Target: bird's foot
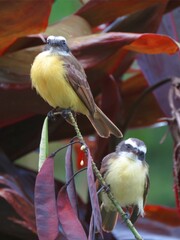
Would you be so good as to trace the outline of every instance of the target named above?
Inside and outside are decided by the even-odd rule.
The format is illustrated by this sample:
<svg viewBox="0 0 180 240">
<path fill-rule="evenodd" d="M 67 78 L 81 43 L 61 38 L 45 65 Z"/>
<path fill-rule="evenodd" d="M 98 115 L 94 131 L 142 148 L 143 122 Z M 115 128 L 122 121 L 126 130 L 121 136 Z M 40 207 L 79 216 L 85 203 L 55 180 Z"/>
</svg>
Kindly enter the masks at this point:
<svg viewBox="0 0 180 240">
<path fill-rule="evenodd" d="M 69 116 L 70 111 L 72 113 L 74 117 L 76 117 L 74 112 L 70 109 L 66 109 L 58 108 L 58 107 L 54 109 L 49 112 L 48 112 L 47 116 L 49 117 L 47 118 L 54 121 L 57 120 L 58 116 L 60 116 L 61 115 L 66 121 L 72 125 L 73 125 L 73 124 Z"/>
<path fill-rule="evenodd" d="M 60 113 L 59 114 L 59 109 L 57 108 L 53 109 L 52 110 L 48 112 L 47 116 L 49 120 L 55 121 L 57 118 L 57 117 Z"/>
<path fill-rule="evenodd" d="M 74 125 L 69 115 L 70 111 L 72 113 L 74 118 L 76 119 L 76 115 L 75 112 L 70 109 L 63 109 L 61 112 L 62 117 L 66 120 L 69 124 Z"/>
<path fill-rule="evenodd" d="M 122 215 L 121 216 L 123 219 L 122 223 L 124 224 L 126 222 L 128 222 L 126 221 L 130 219 L 130 214 L 128 210 L 127 212 L 126 212 Z"/>
<path fill-rule="evenodd" d="M 105 191 L 106 193 L 110 191 L 110 185 L 106 184 L 108 185 L 101 186 L 101 187 L 97 192 L 98 195 L 101 191 Z"/>
</svg>

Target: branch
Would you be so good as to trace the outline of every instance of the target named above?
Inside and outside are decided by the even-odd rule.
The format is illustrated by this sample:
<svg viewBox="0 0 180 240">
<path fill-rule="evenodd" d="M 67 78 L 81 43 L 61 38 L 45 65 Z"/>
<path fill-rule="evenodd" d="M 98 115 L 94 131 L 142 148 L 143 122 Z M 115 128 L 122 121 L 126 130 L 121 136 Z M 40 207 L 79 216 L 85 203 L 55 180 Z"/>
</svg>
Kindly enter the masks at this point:
<svg viewBox="0 0 180 240">
<path fill-rule="evenodd" d="M 108 186 L 101 174 L 96 166 L 96 165 L 92 159 L 92 168 L 96 176 L 100 183 L 107 191 L 104 191 L 108 194 L 107 195 L 114 205 L 124 221 L 127 225 L 129 229 L 130 229 L 134 236 L 137 240 L 143 240 L 143 239 L 138 232 L 132 223 L 128 218 L 127 220 L 126 214 L 121 207 L 116 199 L 115 199 Z M 77 124 L 77 123 L 74 118 L 72 113 L 70 111 L 69 114 L 69 118 L 70 118 L 73 125 L 77 134 L 77 136 L 82 144 L 81 150 L 85 151 L 86 155 L 87 153 L 87 147 L 85 143 L 82 135 Z"/>
<path fill-rule="evenodd" d="M 122 128 L 124 129 L 122 130 L 126 130 L 128 126 L 129 125 L 131 120 L 140 104 L 148 94 L 152 92 L 156 89 L 165 84 L 171 81 L 171 80 L 172 79 L 168 78 L 163 80 L 159 82 L 158 82 L 144 90 L 141 95 L 140 95 L 132 105 L 130 108 L 128 116 L 127 116 L 124 124 Z"/>
</svg>

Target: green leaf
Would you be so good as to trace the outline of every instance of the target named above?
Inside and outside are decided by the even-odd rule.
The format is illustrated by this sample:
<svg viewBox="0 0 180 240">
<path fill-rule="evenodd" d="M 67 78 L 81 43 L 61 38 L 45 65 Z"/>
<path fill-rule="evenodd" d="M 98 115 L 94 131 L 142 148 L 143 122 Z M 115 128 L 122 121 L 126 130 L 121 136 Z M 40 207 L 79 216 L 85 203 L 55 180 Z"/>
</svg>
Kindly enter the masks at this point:
<svg viewBox="0 0 180 240">
<path fill-rule="evenodd" d="M 39 154 L 39 167 L 38 170 L 39 168 L 39 172 L 45 160 L 48 156 L 48 117 L 46 117 L 43 124 L 41 135 Z"/>
</svg>

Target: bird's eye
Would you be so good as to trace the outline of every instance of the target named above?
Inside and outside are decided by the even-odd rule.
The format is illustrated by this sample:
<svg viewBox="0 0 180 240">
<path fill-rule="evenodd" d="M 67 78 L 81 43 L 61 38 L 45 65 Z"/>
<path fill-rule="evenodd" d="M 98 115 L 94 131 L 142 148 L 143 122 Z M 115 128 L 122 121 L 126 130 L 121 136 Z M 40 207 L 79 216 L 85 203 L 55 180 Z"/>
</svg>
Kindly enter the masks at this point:
<svg viewBox="0 0 180 240">
<path fill-rule="evenodd" d="M 131 145 L 130 144 L 126 144 L 127 149 L 131 149 Z"/>
<path fill-rule="evenodd" d="M 66 43 L 66 41 L 64 40 L 62 40 L 62 44 L 65 45 Z"/>
</svg>

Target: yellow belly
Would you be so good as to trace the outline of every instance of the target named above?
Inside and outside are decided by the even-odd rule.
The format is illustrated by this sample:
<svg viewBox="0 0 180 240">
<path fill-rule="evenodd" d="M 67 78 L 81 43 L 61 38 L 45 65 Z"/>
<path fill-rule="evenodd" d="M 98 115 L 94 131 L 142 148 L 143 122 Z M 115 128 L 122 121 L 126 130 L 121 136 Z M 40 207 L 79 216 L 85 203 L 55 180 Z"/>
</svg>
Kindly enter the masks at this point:
<svg viewBox="0 0 180 240">
<path fill-rule="evenodd" d="M 83 114 L 87 115 L 88 111 L 87 109 L 66 79 L 66 73 L 64 68 L 63 63 L 58 55 L 51 55 L 46 53 L 46 51 L 39 54 L 35 59 L 32 66 L 31 71 L 32 86 L 36 88 L 37 91 L 45 101 L 47 101 L 53 108 L 58 107 L 66 109 L 71 109 L 77 112 L 83 113 Z"/>
<path fill-rule="evenodd" d="M 143 213 L 143 200 L 144 186 L 146 178 L 146 175 L 148 171 L 148 168 L 145 168 L 141 161 L 134 161 L 134 160 L 123 157 L 122 157 L 118 159 L 113 159 L 110 161 L 108 174 L 105 177 L 106 182 L 110 185 L 110 188 L 114 196 L 118 201 L 121 206 L 124 207 L 129 205 L 136 204 L 138 205 L 142 213 Z M 102 198 L 104 205 L 108 208 L 112 210 L 114 208 L 111 202 L 107 197 L 105 193 L 102 194 Z"/>
</svg>

